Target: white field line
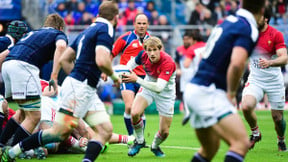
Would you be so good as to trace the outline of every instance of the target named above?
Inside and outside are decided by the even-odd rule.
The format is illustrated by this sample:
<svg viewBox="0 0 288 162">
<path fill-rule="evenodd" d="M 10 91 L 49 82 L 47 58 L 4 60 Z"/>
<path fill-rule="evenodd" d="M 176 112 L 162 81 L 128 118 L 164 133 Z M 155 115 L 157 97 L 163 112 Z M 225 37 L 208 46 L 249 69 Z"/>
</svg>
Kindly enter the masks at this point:
<svg viewBox="0 0 288 162">
<path fill-rule="evenodd" d="M 161 148 L 175 149 L 186 150 L 198 150 L 201 148 L 193 147 L 179 146 L 167 146 L 161 145 Z M 127 144 L 115 144 L 113 145 L 118 145 L 127 146 Z M 147 145 L 145 146 L 150 148 L 150 145 Z"/>
</svg>

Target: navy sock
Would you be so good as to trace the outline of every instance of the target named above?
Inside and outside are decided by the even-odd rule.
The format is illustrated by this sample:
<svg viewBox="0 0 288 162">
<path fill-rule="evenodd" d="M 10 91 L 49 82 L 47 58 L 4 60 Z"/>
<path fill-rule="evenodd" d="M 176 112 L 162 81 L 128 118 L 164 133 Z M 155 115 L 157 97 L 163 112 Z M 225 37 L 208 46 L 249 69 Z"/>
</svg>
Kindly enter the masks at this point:
<svg viewBox="0 0 288 162">
<path fill-rule="evenodd" d="M 5 116 L 4 114 L 0 112 L 0 135 L 2 132 L 2 128 Z"/>
<path fill-rule="evenodd" d="M 125 118 L 124 116 L 124 121 L 126 126 L 127 132 L 128 130 L 128 135 L 133 135 L 134 132 L 131 121 L 131 118 Z"/>
<path fill-rule="evenodd" d="M 7 142 L 12 136 L 15 132 L 20 126 L 13 118 L 13 117 L 9 119 L 7 123 L 1 134 L 0 139 L 0 143 L 2 144 L 6 144 Z"/>
<path fill-rule="evenodd" d="M 201 156 L 198 152 L 193 156 L 193 157 L 191 161 L 192 162 L 210 162 L 210 161 Z"/>
<path fill-rule="evenodd" d="M 14 137 L 12 144 L 12 146 L 13 146 L 27 137 L 29 137 L 31 134 L 25 130 L 26 129 L 20 126 L 16 131 Z"/>
<path fill-rule="evenodd" d="M 42 131 L 40 131 L 38 132 L 33 134 L 27 138 L 26 138 L 19 143 L 20 147 L 23 152 L 25 151 L 29 151 L 28 150 L 37 148 L 42 145 Z"/>
<path fill-rule="evenodd" d="M 228 154 L 226 154 L 224 162 L 243 162 L 244 159 L 245 158 L 237 153 L 230 151 L 228 152 L 226 153 Z"/>
<path fill-rule="evenodd" d="M 100 153 L 102 149 L 102 144 L 100 142 L 91 140 L 91 142 L 90 140 L 87 146 L 87 148 L 84 159 L 83 158 L 82 162 L 94 162 Z"/>
</svg>

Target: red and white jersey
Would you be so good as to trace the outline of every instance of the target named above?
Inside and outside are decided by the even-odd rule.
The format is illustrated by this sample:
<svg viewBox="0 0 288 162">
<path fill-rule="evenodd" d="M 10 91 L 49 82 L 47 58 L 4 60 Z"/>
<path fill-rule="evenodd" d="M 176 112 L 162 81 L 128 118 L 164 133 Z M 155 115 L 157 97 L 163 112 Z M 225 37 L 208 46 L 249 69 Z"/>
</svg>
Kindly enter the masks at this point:
<svg viewBox="0 0 288 162">
<path fill-rule="evenodd" d="M 283 35 L 281 32 L 272 27 L 268 25 L 268 27 L 265 31 L 260 33 L 259 35 L 259 39 L 257 45 L 254 50 L 251 56 L 250 57 L 250 65 L 249 63 L 250 71 L 250 76 L 248 77 L 252 77 L 254 79 L 261 81 L 273 80 L 277 80 L 282 78 L 281 68 L 279 67 L 271 67 L 264 69 L 261 68 L 259 64 L 259 60 L 260 58 L 264 58 L 269 60 L 277 58 L 276 51 L 277 50 L 282 48 L 286 48 Z"/>
<path fill-rule="evenodd" d="M 189 47 L 189 49 L 185 55 L 184 54 L 184 59 L 181 59 L 179 64 L 181 69 L 180 84 L 180 91 L 183 92 L 184 92 L 186 84 L 186 83 L 190 82 L 192 78 L 193 78 L 197 71 L 201 60 L 203 51 L 206 44 L 207 43 L 200 41 L 202 42 L 198 42 Z M 184 61 L 186 57 L 191 59 L 192 61 L 190 64 L 190 66 L 188 68 L 184 67 Z"/>
<path fill-rule="evenodd" d="M 160 51 L 160 58 L 159 62 L 155 63 L 151 63 L 147 54 L 145 51 L 141 51 L 137 56 L 135 59 L 136 64 L 141 65 L 143 65 L 144 71 L 145 69 L 146 75 L 145 80 L 153 82 L 157 82 L 157 79 L 160 78 L 167 81 L 168 83 L 164 89 L 164 91 L 168 91 L 175 90 L 176 67 L 176 65 L 174 61 L 171 56 L 163 51 Z"/>
<path fill-rule="evenodd" d="M 128 64 L 127 63 L 131 58 L 132 57 L 136 57 L 139 52 L 143 50 L 144 50 L 143 45 L 140 40 L 139 36 L 137 35 L 135 31 L 130 31 L 120 36 L 116 41 L 113 46 L 112 54 L 114 58 L 117 55 L 122 53 L 120 60 L 120 64 L 124 65 Z M 133 71 L 138 75 L 145 75 L 145 71 L 144 71 L 142 66 L 137 66 Z M 149 37 L 149 35 L 147 32 L 146 34 L 143 41 Z"/>
</svg>

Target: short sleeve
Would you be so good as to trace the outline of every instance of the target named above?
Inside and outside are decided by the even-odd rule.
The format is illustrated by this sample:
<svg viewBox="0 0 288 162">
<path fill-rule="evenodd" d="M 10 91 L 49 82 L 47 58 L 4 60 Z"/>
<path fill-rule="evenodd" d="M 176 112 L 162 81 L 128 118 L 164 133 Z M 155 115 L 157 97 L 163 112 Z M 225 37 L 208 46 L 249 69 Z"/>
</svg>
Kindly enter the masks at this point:
<svg viewBox="0 0 288 162">
<path fill-rule="evenodd" d="M 164 80 L 169 81 L 170 79 L 170 78 L 175 71 L 176 69 L 175 64 L 171 63 L 165 63 L 167 64 L 163 64 L 163 66 L 162 66 L 160 74 L 158 78 L 160 78 Z"/>
</svg>

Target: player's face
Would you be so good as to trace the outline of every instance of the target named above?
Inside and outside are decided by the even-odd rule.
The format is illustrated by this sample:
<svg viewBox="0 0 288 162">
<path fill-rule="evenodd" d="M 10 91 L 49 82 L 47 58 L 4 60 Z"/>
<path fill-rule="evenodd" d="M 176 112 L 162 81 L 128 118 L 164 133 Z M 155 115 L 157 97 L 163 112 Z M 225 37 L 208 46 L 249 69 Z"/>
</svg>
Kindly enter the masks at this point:
<svg viewBox="0 0 288 162">
<path fill-rule="evenodd" d="M 148 46 L 146 51 L 148 55 L 149 59 L 151 63 L 157 63 L 160 59 L 160 50 L 155 46 Z"/>
<path fill-rule="evenodd" d="M 137 34 L 141 37 L 144 37 L 147 31 L 148 25 L 148 20 L 146 16 L 141 14 L 142 15 L 138 15 L 135 20 L 134 25 L 134 26 L 136 33 Z"/>
<path fill-rule="evenodd" d="M 267 19 L 263 18 L 265 17 L 263 15 L 260 20 L 258 22 L 258 28 L 260 32 L 264 27 L 265 25 L 265 23 Z"/>
<path fill-rule="evenodd" d="M 186 36 L 184 36 L 183 39 L 183 44 L 185 48 L 188 48 L 192 43 L 192 39 L 190 37 Z"/>
</svg>

